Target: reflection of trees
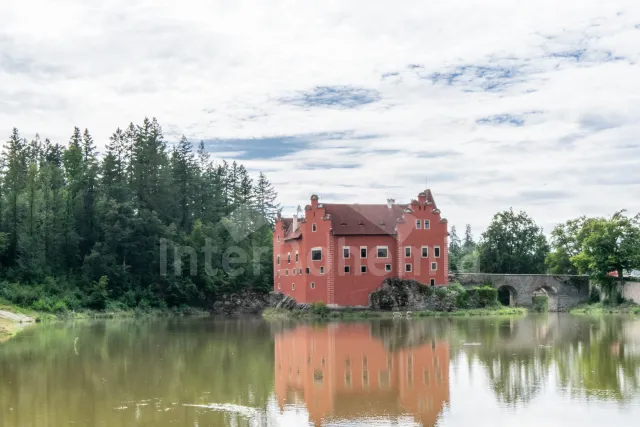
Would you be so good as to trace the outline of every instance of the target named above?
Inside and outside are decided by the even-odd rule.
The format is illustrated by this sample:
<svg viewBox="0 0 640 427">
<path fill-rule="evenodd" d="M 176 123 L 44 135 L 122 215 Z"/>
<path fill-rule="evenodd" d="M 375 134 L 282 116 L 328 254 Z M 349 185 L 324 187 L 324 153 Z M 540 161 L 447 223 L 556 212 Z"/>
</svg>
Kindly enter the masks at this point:
<svg viewBox="0 0 640 427">
<path fill-rule="evenodd" d="M 633 336 L 625 336 L 624 331 L 630 327 L 634 329 L 639 326 L 639 322 L 615 317 L 589 321 L 589 335 L 588 339 L 572 342 L 563 347 L 563 351 L 557 351 L 554 358 L 556 363 L 559 382 L 572 396 L 584 396 L 618 400 L 623 401 L 628 400 L 640 390 L 638 374 L 640 367 L 640 354 L 627 351 L 633 349 L 634 345 L 638 345 Z"/>
<path fill-rule="evenodd" d="M 637 393 L 640 388 L 638 374 L 640 367 L 640 322 L 611 317 L 597 320 L 567 316 L 550 315 L 541 317 L 529 317 L 518 319 L 478 319 L 457 321 L 454 328 L 459 336 L 464 336 L 466 342 L 476 342 L 482 345 L 452 348 L 452 355 L 461 352 L 466 353 L 469 366 L 476 360 L 485 368 L 493 390 L 500 401 L 512 404 L 530 401 L 540 390 L 541 385 L 552 375 L 556 376 L 561 389 L 576 397 L 591 396 L 622 401 L 627 400 Z"/>
<path fill-rule="evenodd" d="M 98 322 L 76 327 L 72 325 L 52 325 L 35 328 L 0 346 L 0 418 L 9 425 L 38 425 L 45 419 L 48 425 L 69 425 L 69 420 L 84 425 L 104 426 L 163 425 L 178 417 L 181 425 L 192 425 L 200 418 L 202 425 L 219 425 L 223 414 L 180 407 L 184 403 L 200 404 L 219 403 L 264 407 L 273 386 L 273 342 L 267 325 L 261 322 L 159 321 L 137 321 Z"/>
</svg>

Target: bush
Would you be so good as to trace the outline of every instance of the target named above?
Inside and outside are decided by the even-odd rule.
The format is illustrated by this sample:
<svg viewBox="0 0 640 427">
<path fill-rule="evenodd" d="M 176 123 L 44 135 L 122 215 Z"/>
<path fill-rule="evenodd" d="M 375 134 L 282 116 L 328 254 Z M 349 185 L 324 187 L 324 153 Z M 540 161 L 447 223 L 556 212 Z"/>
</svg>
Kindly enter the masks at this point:
<svg viewBox="0 0 640 427">
<path fill-rule="evenodd" d="M 463 309 L 468 308 L 469 304 L 469 294 L 463 286 L 458 283 L 455 283 L 448 286 L 450 292 L 456 292 L 455 301 L 456 307 L 459 309 Z"/>
<path fill-rule="evenodd" d="M 323 302 L 319 301 L 320 302 L 315 302 L 311 304 L 311 313 L 318 316 L 322 317 L 326 317 L 329 313 L 329 308 Z"/>
<path fill-rule="evenodd" d="M 592 285 L 589 295 L 589 301 L 588 299 L 589 304 L 595 304 L 600 302 L 601 300 L 601 294 L 600 290 L 596 287 Z"/>
<path fill-rule="evenodd" d="M 547 312 L 548 310 L 548 296 L 544 296 L 540 295 L 542 296 L 533 296 L 532 303 L 532 310 L 535 312 Z"/>
<path fill-rule="evenodd" d="M 498 292 L 495 288 L 486 285 L 481 287 L 474 287 L 468 291 L 469 297 L 469 302 L 471 306 L 476 307 L 489 307 L 498 305 Z"/>
</svg>

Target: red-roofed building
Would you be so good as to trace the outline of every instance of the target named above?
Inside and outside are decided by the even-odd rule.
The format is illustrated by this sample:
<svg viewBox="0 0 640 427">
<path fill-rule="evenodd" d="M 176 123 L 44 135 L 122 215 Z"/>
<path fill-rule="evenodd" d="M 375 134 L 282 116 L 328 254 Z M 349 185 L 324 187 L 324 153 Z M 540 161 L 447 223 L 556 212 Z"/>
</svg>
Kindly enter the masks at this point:
<svg viewBox="0 0 640 427">
<path fill-rule="evenodd" d="M 384 278 L 393 277 L 418 280 L 426 285 L 438 286 L 447 284 L 448 272 L 448 235 L 446 219 L 442 218 L 430 190 L 426 190 L 408 204 L 397 204 L 391 199 L 385 204 L 322 204 L 316 195 L 311 195 L 311 203 L 305 207 L 303 218 L 278 218 L 273 238 L 274 252 L 274 290 L 292 296 L 301 304 L 320 301 L 332 306 L 368 306 L 370 293 L 377 289 Z"/>
</svg>

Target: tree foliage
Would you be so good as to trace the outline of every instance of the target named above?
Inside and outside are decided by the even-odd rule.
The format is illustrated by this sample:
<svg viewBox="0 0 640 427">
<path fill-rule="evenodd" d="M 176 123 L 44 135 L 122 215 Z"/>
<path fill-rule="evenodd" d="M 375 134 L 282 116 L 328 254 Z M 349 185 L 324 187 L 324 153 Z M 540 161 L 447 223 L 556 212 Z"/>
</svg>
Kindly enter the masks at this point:
<svg viewBox="0 0 640 427">
<path fill-rule="evenodd" d="M 27 301 L 37 301 L 30 289 L 46 298 L 64 298 L 69 309 L 84 306 L 103 308 L 111 304 L 129 307 L 144 306 L 155 307 L 190 305 L 207 306 L 221 293 L 248 287 L 260 290 L 269 290 L 272 275 L 270 227 L 278 211 L 277 194 L 265 175 L 260 172 L 255 183 L 244 166 L 237 163 L 212 163 L 202 141 L 195 153 L 189 140 L 183 136 L 175 145 L 166 141 L 159 123 L 154 119 L 145 118 L 141 124 L 118 128 L 104 145 L 105 153 L 98 153 L 96 143 L 88 130 L 76 127 L 66 146 L 36 137 L 31 141 L 24 139 L 15 128 L 6 143 L 1 157 L 0 194 L 0 296 L 9 299 L 19 293 Z M 248 255 L 242 273 L 225 271 L 221 257 L 231 247 Z M 210 260 L 206 260 L 202 250 L 208 244 L 217 249 Z M 192 276 L 189 266 L 195 256 L 198 270 Z M 162 249 L 166 249 L 167 266 L 162 266 Z M 241 227 L 242 234 L 230 234 L 232 227 Z M 174 263 L 175 252 L 183 262 Z"/>
<path fill-rule="evenodd" d="M 488 228 L 483 234 L 478 250 L 479 266 L 480 270 L 485 273 L 540 274 L 545 272 L 545 259 L 549 251 L 549 247 L 543 232 L 525 212 L 516 213 L 511 209 L 496 214 Z"/>
<path fill-rule="evenodd" d="M 610 276 L 610 272 L 616 272 L 621 282 L 624 276 L 624 272 L 633 269 L 640 269 L 640 214 L 630 218 L 622 211 L 616 213 L 610 218 L 595 218 L 584 221 L 581 229 L 577 234 L 581 244 L 580 251 L 571 257 L 571 261 L 580 273 L 588 274 L 602 285 L 610 298 L 617 296 L 620 290 L 616 281 Z"/>
</svg>

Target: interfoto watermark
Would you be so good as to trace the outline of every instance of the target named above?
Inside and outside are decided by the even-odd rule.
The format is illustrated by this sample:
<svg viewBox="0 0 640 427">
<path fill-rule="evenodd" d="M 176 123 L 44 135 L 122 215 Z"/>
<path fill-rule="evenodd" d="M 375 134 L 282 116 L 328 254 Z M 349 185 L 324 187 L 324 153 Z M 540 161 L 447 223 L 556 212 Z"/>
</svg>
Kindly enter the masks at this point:
<svg viewBox="0 0 640 427">
<path fill-rule="evenodd" d="M 289 239 L 286 243 L 277 238 L 276 244 L 262 240 L 258 245 L 249 238 L 252 234 L 269 225 L 264 216 L 249 208 L 240 207 L 220 222 L 228 236 L 224 236 L 225 245 L 217 246 L 212 238 L 204 238 L 204 245 L 197 247 L 179 244 L 168 239 L 160 239 L 160 275 L 189 276 L 205 275 L 213 277 L 222 273 L 230 277 L 245 275 L 261 276 L 266 265 L 273 269 L 274 278 L 304 275 L 320 276 L 330 273 L 337 276 L 369 276 L 382 277 L 401 272 L 412 275 L 418 275 L 426 268 L 432 273 L 437 270 L 438 264 L 434 258 L 440 258 L 439 248 L 434 247 L 434 254 L 425 246 L 404 246 L 398 242 L 390 242 L 389 246 L 379 245 L 356 246 L 349 243 L 345 237 L 338 237 L 328 245 L 308 248 L 295 239 Z"/>
</svg>

